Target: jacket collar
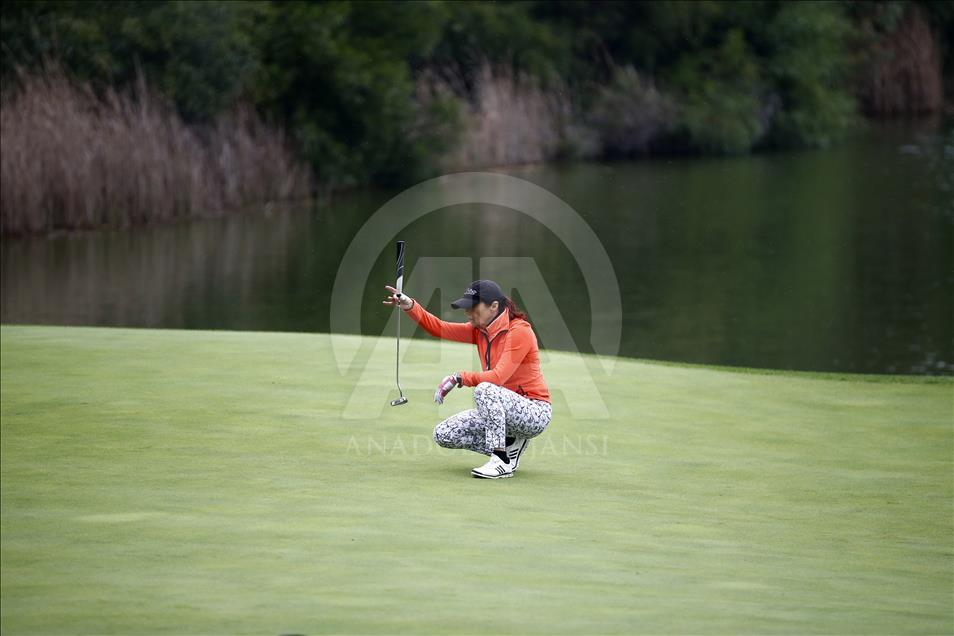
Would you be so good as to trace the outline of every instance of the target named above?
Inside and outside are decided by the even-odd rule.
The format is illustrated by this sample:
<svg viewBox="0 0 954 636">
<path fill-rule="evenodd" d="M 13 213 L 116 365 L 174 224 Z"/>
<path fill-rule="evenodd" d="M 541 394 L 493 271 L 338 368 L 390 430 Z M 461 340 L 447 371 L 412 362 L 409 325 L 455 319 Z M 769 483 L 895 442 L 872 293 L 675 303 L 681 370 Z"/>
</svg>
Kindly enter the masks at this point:
<svg viewBox="0 0 954 636">
<path fill-rule="evenodd" d="M 492 341 L 495 337 L 500 333 L 509 329 L 511 322 L 509 310 L 505 309 L 502 313 L 491 322 L 484 331 Z"/>
</svg>

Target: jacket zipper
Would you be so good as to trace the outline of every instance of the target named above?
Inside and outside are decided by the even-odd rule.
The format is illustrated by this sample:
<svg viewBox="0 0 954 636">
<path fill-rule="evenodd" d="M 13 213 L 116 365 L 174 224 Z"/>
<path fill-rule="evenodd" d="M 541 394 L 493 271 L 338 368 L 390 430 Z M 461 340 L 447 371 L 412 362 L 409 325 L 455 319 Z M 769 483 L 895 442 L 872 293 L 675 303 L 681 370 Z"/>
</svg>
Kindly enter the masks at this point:
<svg viewBox="0 0 954 636">
<path fill-rule="evenodd" d="M 485 354 L 485 362 L 487 371 L 491 370 L 490 355 L 491 344 L 491 340 L 486 332 L 482 335 L 484 335 L 487 342 L 487 348 Z M 494 336 L 495 340 L 500 334 L 505 333 L 510 330 L 503 330 Z"/>
</svg>

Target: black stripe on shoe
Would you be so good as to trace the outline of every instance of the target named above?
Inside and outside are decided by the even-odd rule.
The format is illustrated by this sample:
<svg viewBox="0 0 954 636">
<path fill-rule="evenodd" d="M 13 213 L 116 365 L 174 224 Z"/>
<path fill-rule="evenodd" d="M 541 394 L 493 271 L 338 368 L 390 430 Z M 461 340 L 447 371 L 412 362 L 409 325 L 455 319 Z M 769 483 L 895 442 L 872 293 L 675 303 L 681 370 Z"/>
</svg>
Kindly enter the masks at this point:
<svg viewBox="0 0 954 636">
<path fill-rule="evenodd" d="M 531 438 L 525 438 L 519 448 L 513 450 L 510 456 L 511 460 L 510 464 L 514 472 L 518 467 L 519 462 L 522 455 L 526 449 Z"/>
</svg>

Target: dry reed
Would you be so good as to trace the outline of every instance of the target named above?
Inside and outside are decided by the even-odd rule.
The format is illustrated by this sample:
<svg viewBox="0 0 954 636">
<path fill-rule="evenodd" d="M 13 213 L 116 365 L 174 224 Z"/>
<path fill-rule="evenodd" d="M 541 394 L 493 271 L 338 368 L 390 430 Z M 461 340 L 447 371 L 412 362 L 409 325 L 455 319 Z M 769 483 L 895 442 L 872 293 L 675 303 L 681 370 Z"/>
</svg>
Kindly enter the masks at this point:
<svg viewBox="0 0 954 636">
<path fill-rule="evenodd" d="M 134 225 L 191 217 L 214 216 L 250 205 L 306 195 L 310 187 L 310 171 L 292 157 L 282 131 L 263 124 L 250 108 L 240 107 L 208 127 L 187 126 L 167 104 L 140 80 L 134 95 L 109 90 L 96 96 L 89 86 L 73 83 L 57 72 L 50 72 L 40 76 L 22 77 L 19 88 L 0 103 L 0 231 L 4 235 L 48 233 L 56 230 L 94 228 L 106 225 Z"/>
<path fill-rule="evenodd" d="M 862 101 L 865 111 L 873 115 L 898 115 L 937 112 L 943 107 L 942 61 L 938 39 L 922 9 L 913 4 L 908 7 L 898 28 L 876 48 L 874 61 L 865 76 L 862 87 Z"/>
<path fill-rule="evenodd" d="M 596 154 L 596 146 L 589 131 L 574 124 L 573 109 L 567 91 L 558 86 L 545 88 L 536 80 L 507 69 L 494 69 L 485 64 L 478 76 L 470 99 L 463 98 L 461 88 L 443 87 L 442 92 L 453 92 L 461 99 L 463 114 L 459 143 L 443 158 L 442 167 L 447 170 L 463 170 L 542 162 L 555 159 L 568 154 L 581 158 Z"/>
</svg>

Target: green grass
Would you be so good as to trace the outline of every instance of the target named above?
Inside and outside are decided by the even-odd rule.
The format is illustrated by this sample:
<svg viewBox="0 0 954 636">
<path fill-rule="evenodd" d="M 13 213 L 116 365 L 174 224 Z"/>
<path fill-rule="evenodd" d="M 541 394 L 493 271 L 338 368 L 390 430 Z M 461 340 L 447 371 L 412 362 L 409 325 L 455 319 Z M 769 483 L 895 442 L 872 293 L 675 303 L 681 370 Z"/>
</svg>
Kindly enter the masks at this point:
<svg viewBox="0 0 954 636">
<path fill-rule="evenodd" d="M 21 327 L 1 327 L 2 376 L 2 630 L 3 634 L 366 633 L 951 633 L 954 629 L 954 385 L 949 381 L 870 382 L 863 378 L 748 373 L 620 360 L 611 376 L 604 378 L 594 359 L 547 352 L 543 368 L 554 393 L 555 419 L 513 480 L 477 481 L 468 476 L 480 456 L 434 448 L 428 437 L 438 419 L 471 406 L 471 390 L 454 391 L 440 410 L 431 401 L 432 388 L 446 372 L 472 365 L 468 347 L 415 339 L 402 368 L 411 402 L 400 408 L 385 407 L 393 372 L 392 342 L 343 337 L 339 342 L 358 353 L 354 372 L 340 376 L 332 359 L 329 335 Z M 585 371 L 600 381 L 600 396 L 585 391 Z M 611 417 L 587 419 L 601 401 Z"/>
</svg>

